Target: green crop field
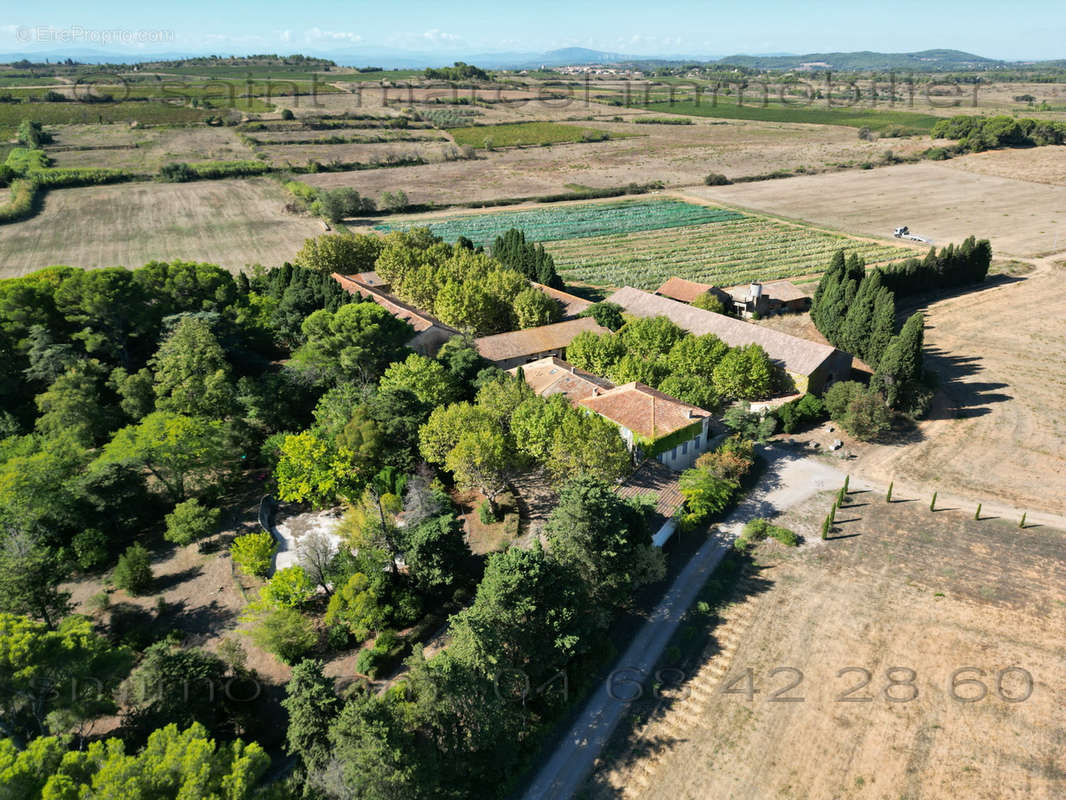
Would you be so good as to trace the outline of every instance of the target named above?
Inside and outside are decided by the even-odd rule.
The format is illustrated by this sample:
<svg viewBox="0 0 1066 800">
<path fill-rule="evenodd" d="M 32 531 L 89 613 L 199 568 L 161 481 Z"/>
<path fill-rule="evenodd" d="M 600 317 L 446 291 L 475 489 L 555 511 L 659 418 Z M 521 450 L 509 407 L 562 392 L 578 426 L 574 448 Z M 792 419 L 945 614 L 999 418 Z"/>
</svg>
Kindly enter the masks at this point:
<svg viewBox="0 0 1066 800">
<path fill-rule="evenodd" d="M 481 148 L 557 144 L 590 141 L 598 141 L 621 137 L 603 130 L 553 122 L 524 122 L 452 128 L 449 132 L 453 135 L 457 144 Z"/>
<path fill-rule="evenodd" d="M 770 280 L 822 272 L 835 251 L 842 248 L 858 254 L 871 264 L 913 256 L 909 249 L 858 240 L 756 216 L 737 215 L 731 220 L 658 230 L 635 232 L 547 243 L 546 248 L 554 257 L 558 269 L 565 278 L 597 285 L 620 286 L 626 285 L 653 290 L 672 275 L 725 287 L 754 280 Z"/>
<path fill-rule="evenodd" d="M 172 105 L 165 103 L 139 101 L 135 102 L 94 104 L 78 102 L 58 103 L 0 103 L 0 139 L 11 139 L 22 119 L 31 119 L 47 125 L 62 124 L 120 123 L 136 122 L 147 125 L 172 124 L 187 124 L 201 122 L 213 113 L 209 110 Z"/>
<path fill-rule="evenodd" d="M 665 199 L 649 201 L 626 201 L 610 203 L 576 205 L 521 211 L 469 215 L 445 218 L 424 223 L 434 234 L 451 243 L 463 235 L 478 245 L 490 245 L 496 237 L 512 227 L 522 229 L 530 241 L 568 240 L 644 231 L 674 228 L 744 218 L 739 212 Z M 398 224 L 381 224 L 375 228 L 385 231 L 415 227 L 418 223 L 407 222 Z"/>
</svg>

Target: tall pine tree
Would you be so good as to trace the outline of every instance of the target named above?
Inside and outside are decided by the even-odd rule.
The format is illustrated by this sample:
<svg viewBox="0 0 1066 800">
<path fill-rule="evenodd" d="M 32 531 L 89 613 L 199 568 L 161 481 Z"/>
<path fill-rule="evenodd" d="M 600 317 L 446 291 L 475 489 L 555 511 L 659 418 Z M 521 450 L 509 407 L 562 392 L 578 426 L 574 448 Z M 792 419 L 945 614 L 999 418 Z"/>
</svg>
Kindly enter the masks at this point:
<svg viewBox="0 0 1066 800">
<path fill-rule="evenodd" d="M 898 335 L 893 338 L 885 349 L 871 383 L 874 388 L 884 394 L 887 404 L 893 408 L 899 408 L 909 387 L 921 379 L 923 369 L 924 317 L 921 312 L 916 312 L 906 322 Z"/>
</svg>

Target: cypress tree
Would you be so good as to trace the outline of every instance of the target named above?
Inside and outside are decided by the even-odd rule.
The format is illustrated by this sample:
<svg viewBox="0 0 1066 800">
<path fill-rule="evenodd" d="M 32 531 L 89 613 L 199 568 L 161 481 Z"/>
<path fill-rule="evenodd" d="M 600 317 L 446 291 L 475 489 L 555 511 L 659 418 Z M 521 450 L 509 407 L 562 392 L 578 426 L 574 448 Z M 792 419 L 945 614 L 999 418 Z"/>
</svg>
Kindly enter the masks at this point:
<svg viewBox="0 0 1066 800">
<path fill-rule="evenodd" d="M 878 291 L 875 298 L 869 337 L 866 347 L 866 351 L 862 356 L 863 360 L 876 370 L 883 354 L 894 333 L 895 319 L 895 301 L 894 294 L 885 287 L 881 287 Z"/>
<path fill-rule="evenodd" d="M 853 300 L 848 306 L 846 316 L 840 330 L 839 338 L 842 348 L 866 360 L 877 293 L 882 287 L 880 273 L 875 271 L 861 281 Z"/>
<path fill-rule="evenodd" d="M 893 337 L 881 356 L 877 368 L 870 385 L 885 396 L 886 402 L 891 408 L 898 408 L 908 385 L 920 379 L 922 375 L 924 332 L 924 317 L 921 312 L 916 312 L 906 322 L 898 335 Z"/>
<path fill-rule="evenodd" d="M 894 482 L 890 482 L 886 496 L 886 503 L 892 503 L 892 497 Z"/>
<path fill-rule="evenodd" d="M 848 492 L 850 480 L 850 475 L 846 475 L 845 480 L 843 486 L 843 490 L 845 494 Z"/>
<path fill-rule="evenodd" d="M 978 521 L 981 519 L 981 515 L 982 505 L 983 504 L 979 503 L 975 512 L 974 519 Z"/>
<path fill-rule="evenodd" d="M 938 492 L 934 491 L 930 504 L 930 511 L 935 511 L 936 504 Z"/>
<path fill-rule="evenodd" d="M 822 540 L 827 540 L 829 531 L 831 526 L 831 521 L 828 515 L 824 520 L 822 525 L 821 536 Z"/>
<path fill-rule="evenodd" d="M 1019 527 L 1020 529 L 1024 529 L 1025 527 L 1027 512 L 1023 512 L 1021 519 L 1019 523 Z"/>
</svg>

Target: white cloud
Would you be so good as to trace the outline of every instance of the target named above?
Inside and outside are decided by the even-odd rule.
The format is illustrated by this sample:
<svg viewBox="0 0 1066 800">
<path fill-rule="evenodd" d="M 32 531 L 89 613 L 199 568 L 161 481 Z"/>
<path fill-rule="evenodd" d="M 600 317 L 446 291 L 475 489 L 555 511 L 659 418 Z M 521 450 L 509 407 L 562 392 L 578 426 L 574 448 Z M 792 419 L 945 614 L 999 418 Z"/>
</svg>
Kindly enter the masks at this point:
<svg viewBox="0 0 1066 800">
<path fill-rule="evenodd" d="M 280 33 L 279 37 L 282 42 L 287 43 L 291 42 L 292 38 L 292 34 L 290 30 L 285 30 Z"/>
<path fill-rule="evenodd" d="M 317 27 L 304 31 L 304 40 L 310 42 L 333 41 L 344 41 L 355 43 L 362 41 L 362 36 L 353 32 L 323 30 Z"/>
</svg>

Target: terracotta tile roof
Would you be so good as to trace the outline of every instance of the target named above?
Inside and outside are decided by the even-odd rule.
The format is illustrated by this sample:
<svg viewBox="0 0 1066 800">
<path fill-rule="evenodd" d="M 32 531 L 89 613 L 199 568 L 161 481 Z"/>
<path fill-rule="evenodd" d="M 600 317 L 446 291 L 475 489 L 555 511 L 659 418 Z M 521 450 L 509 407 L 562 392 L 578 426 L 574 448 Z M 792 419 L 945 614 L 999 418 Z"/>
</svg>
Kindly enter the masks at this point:
<svg viewBox="0 0 1066 800">
<path fill-rule="evenodd" d="M 540 290 L 545 294 L 560 303 L 563 309 L 563 319 L 570 319 L 576 317 L 592 305 L 591 302 L 575 295 L 538 283 L 532 281 L 532 285 Z"/>
<path fill-rule="evenodd" d="M 433 317 L 413 307 L 382 291 L 371 287 L 357 280 L 352 276 L 344 276 L 333 272 L 332 277 L 347 291 L 352 294 L 357 294 L 382 306 L 396 317 L 409 323 L 418 334 L 435 326 L 448 331 L 456 331 Z"/>
<path fill-rule="evenodd" d="M 671 277 L 656 290 L 655 294 L 671 298 L 686 303 L 691 303 L 699 296 L 714 288 L 712 285 L 691 281 L 678 277 Z"/>
<path fill-rule="evenodd" d="M 754 343 L 762 346 L 772 360 L 778 362 L 788 371 L 798 375 L 809 375 L 836 352 L 834 347 L 797 337 L 733 317 L 707 311 L 630 287 L 626 287 L 609 296 L 606 301 L 618 304 L 629 313 L 641 317 L 667 317 L 683 328 L 697 335 L 714 334 L 730 346 L 742 346 Z"/>
<path fill-rule="evenodd" d="M 656 515 L 659 519 L 657 524 L 653 524 L 653 532 L 667 520 L 673 517 L 685 502 L 679 488 L 679 474 L 655 459 L 646 459 L 630 477 L 617 488 L 617 493 L 620 497 L 628 499 L 644 494 L 653 494 L 657 497 L 655 509 Z"/>
<path fill-rule="evenodd" d="M 475 345 L 482 356 L 491 361 L 504 361 L 525 356 L 529 356 L 564 348 L 579 334 L 585 331 L 601 334 L 611 332 L 598 324 L 592 317 L 571 320 L 539 327 L 482 337 L 475 340 Z"/>
<path fill-rule="evenodd" d="M 561 393 L 568 398 L 572 404 L 576 404 L 582 399 L 615 387 L 610 381 L 574 367 L 565 361 L 551 356 L 508 370 L 513 376 L 522 368 L 524 379 L 537 395 L 545 397 Z"/>
<path fill-rule="evenodd" d="M 711 415 L 708 411 L 681 401 L 639 382 L 631 382 L 599 394 L 585 397 L 580 404 L 640 436 L 655 441 Z"/>
</svg>

